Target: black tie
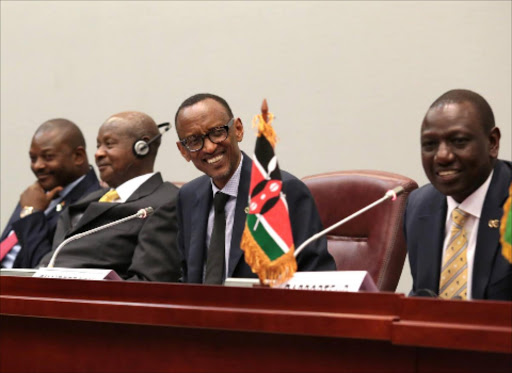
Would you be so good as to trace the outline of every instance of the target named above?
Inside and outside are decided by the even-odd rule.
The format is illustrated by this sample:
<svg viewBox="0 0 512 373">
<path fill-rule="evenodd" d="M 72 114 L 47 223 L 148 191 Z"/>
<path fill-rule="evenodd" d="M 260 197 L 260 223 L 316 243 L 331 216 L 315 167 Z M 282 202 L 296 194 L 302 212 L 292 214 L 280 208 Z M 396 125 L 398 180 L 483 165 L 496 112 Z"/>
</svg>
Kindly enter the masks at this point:
<svg viewBox="0 0 512 373">
<path fill-rule="evenodd" d="M 229 199 L 229 195 L 219 192 L 217 192 L 214 199 L 214 224 L 207 256 L 205 282 L 207 284 L 222 284 L 223 280 L 225 265 L 225 238 L 226 218 L 224 209 L 227 201 Z"/>
</svg>

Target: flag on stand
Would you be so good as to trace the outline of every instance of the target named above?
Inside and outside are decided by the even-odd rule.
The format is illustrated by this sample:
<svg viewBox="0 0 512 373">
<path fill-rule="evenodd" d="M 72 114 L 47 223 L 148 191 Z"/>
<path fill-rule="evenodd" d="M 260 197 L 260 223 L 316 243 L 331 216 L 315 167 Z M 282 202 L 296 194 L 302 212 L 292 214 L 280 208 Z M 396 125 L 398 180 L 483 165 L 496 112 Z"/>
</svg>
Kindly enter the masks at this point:
<svg viewBox="0 0 512 373">
<path fill-rule="evenodd" d="M 274 117 L 268 110 L 265 99 L 262 106 L 262 114 L 254 117 L 253 124 L 258 130 L 253 161 L 249 194 L 249 204 L 246 223 L 241 243 L 241 247 L 244 252 L 246 262 L 258 276 L 262 284 L 277 285 L 290 279 L 296 271 L 297 266 L 294 254 L 294 246 L 286 198 L 282 191 L 282 182 L 281 175 L 274 149 L 276 141 L 276 134 L 271 124 Z"/>
<path fill-rule="evenodd" d="M 500 224 L 500 240 L 502 248 L 502 255 L 512 264 L 512 207 L 511 209 L 512 201 L 512 182 L 509 189 L 509 196 L 505 203 L 504 208 L 504 212 Z"/>
</svg>

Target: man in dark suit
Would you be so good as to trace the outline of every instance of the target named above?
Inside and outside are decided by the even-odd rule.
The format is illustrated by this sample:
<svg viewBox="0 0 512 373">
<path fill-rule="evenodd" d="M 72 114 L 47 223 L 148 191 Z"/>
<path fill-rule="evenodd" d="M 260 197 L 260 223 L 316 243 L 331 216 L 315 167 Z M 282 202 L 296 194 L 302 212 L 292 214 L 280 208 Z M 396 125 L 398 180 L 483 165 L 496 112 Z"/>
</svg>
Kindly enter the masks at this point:
<svg viewBox="0 0 512 373">
<path fill-rule="evenodd" d="M 240 243 L 246 219 L 252 162 L 250 158 L 239 149 L 238 143 L 242 141 L 244 132 L 241 120 L 234 117 L 230 107 L 224 99 L 211 94 L 199 94 L 191 97 L 183 102 L 177 111 L 175 119 L 177 133 L 180 140 L 177 144 L 184 159 L 192 162 L 204 175 L 184 185 L 180 190 L 178 200 L 179 247 L 183 256 L 184 282 L 199 283 L 205 282 L 205 270 L 213 227 L 214 214 L 212 204 L 214 194 L 219 191 L 229 196 L 224 210 L 226 215 L 224 269 L 224 277 L 256 277 L 244 260 L 244 254 L 240 247 Z M 283 188 L 287 200 L 294 242 L 297 247 L 308 238 L 323 228 L 313 199 L 307 187 L 297 178 L 282 170 Z M 308 246 L 297 258 L 298 269 L 303 271 L 320 270 L 335 270 L 335 264 L 327 249 L 326 239 L 322 238 Z"/>
<path fill-rule="evenodd" d="M 82 197 L 100 188 L 95 172 L 89 165 L 87 157 L 85 140 L 79 128 L 71 121 L 64 119 L 52 119 L 40 125 L 33 136 L 29 152 L 32 171 L 38 179 L 22 193 L 19 201 L 1 236 L 0 240 L 2 247 L 0 260 L 2 268 L 32 268 L 36 266 L 43 256 L 51 250 L 53 239 L 58 218 L 62 210 Z"/>
<path fill-rule="evenodd" d="M 103 268 L 114 269 L 122 278 L 132 280 L 167 281 L 177 281 L 181 276 L 181 261 L 176 242 L 177 229 L 176 210 L 177 187 L 170 183 L 163 181 L 160 173 L 152 171 L 160 142 L 160 136 L 157 126 L 151 117 L 141 112 L 124 112 L 112 116 L 101 126 L 97 139 L 96 163 L 101 177 L 112 189 L 103 189 L 89 195 L 69 207 L 60 217 L 54 240 L 53 250 L 41 262 L 42 267 L 48 265 L 58 246 L 66 239 L 72 236 L 137 213 L 142 208 L 153 207 L 154 213 L 145 219 L 133 219 L 67 243 L 58 254 L 55 261 L 55 267 L 88 268 Z"/>
<path fill-rule="evenodd" d="M 510 162 L 498 160 L 500 130 L 495 126 L 493 112 L 486 100 L 476 93 L 466 90 L 453 90 L 444 94 L 433 103 L 427 112 L 421 127 L 421 153 L 424 170 L 431 183 L 411 193 L 408 200 L 405 217 L 405 232 L 413 281 L 412 295 L 438 295 L 443 298 L 458 299 L 481 299 L 512 300 L 512 266 L 502 255 L 499 240 L 499 222 L 503 214 L 503 205 L 508 196 L 508 189 L 512 181 L 512 166 Z"/>
</svg>

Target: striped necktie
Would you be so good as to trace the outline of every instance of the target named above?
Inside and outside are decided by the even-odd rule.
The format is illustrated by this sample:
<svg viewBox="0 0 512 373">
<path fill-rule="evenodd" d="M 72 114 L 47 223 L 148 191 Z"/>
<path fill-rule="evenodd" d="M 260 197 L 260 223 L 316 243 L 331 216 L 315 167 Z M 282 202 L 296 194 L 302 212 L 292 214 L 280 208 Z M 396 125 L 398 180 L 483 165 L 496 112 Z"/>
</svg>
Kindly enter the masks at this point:
<svg viewBox="0 0 512 373">
<path fill-rule="evenodd" d="M 450 238 L 447 249 L 444 254 L 443 265 L 441 269 L 441 275 L 439 289 L 439 295 L 441 298 L 450 299 L 454 298 L 467 299 L 467 248 L 468 244 L 467 233 L 464 226 L 469 214 L 458 208 L 455 208 L 452 213 L 452 225 Z"/>
<path fill-rule="evenodd" d="M 120 198 L 116 190 L 114 188 L 103 195 L 99 200 L 99 202 L 112 202 Z"/>
</svg>

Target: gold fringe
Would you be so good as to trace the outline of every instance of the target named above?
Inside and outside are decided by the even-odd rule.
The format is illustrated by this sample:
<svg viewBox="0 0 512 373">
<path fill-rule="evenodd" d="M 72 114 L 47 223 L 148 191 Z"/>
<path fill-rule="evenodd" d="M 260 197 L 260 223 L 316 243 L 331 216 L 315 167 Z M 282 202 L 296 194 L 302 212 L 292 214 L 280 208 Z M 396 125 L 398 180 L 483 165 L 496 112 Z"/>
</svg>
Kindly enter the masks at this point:
<svg viewBox="0 0 512 373">
<path fill-rule="evenodd" d="M 252 272 L 257 274 L 262 284 L 265 285 L 276 286 L 292 278 L 294 273 L 297 271 L 297 264 L 293 254 L 294 250 L 294 246 L 285 254 L 272 262 L 254 239 L 246 223 L 241 242 L 241 247 L 244 252 L 245 260 L 252 270 Z"/>
<path fill-rule="evenodd" d="M 504 212 L 500 224 L 500 240 L 502 247 L 502 255 L 512 264 L 512 243 L 505 241 L 505 232 L 508 224 L 509 228 L 512 224 L 512 221 L 508 220 L 511 208 L 512 202 L 512 182 L 509 189 L 509 197 L 506 202 L 504 206 Z"/>
<path fill-rule="evenodd" d="M 278 140 L 277 136 L 272 125 L 272 123 L 274 116 L 272 113 L 268 113 L 268 122 L 265 122 L 261 114 L 257 115 L 253 118 L 252 124 L 253 128 L 257 128 L 258 132 L 257 137 L 264 135 L 272 146 L 274 148 Z"/>
</svg>

